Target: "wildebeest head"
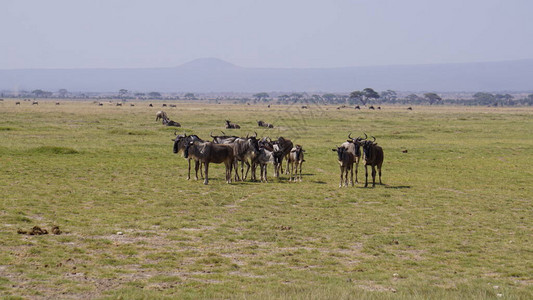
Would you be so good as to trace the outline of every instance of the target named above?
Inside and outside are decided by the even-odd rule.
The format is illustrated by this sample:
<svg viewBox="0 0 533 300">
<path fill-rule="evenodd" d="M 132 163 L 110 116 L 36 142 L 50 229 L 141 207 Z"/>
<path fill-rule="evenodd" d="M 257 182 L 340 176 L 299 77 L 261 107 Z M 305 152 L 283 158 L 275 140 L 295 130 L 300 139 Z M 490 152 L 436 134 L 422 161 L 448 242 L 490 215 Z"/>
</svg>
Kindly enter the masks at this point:
<svg viewBox="0 0 533 300">
<path fill-rule="evenodd" d="M 348 150 L 344 147 L 335 147 L 337 148 L 333 148 L 332 151 L 337 152 L 338 156 L 338 160 L 341 161 L 344 159 L 344 156 L 347 151 Z"/>
<path fill-rule="evenodd" d="M 187 136 L 185 132 L 184 134 L 176 135 L 176 138 L 171 140 L 174 141 L 173 152 L 174 153 L 178 153 L 180 149 L 184 149 L 184 143 Z M 181 148 L 180 146 L 181 143 Z"/>
<path fill-rule="evenodd" d="M 365 155 L 365 157 L 370 158 L 371 156 L 371 150 L 374 145 L 377 145 L 377 143 L 375 143 L 376 138 L 373 136 L 372 135 L 373 141 L 367 141 L 369 140 L 364 141 L 363 146 L 363 151 Z"/>
</svg>

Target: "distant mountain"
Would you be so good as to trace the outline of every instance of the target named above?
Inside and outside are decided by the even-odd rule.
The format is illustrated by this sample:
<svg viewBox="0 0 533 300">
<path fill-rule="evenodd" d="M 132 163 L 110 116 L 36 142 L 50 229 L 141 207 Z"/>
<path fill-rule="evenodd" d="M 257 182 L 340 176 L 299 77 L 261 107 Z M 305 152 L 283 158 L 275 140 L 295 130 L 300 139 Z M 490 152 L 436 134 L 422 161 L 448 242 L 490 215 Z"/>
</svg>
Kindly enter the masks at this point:
<svg viewBox="0 0 533 300">
<path fill-rule="evenodd" d="M 470 92 L 481 91 L 533 91 L 533 59 L 511 61 L 451 64 L 375 66 L 334 68 L 249 68 L 237 66 L 216 58 L 204 58 L 195 60 L 173 68 L 92 69 L 34 69 L 0 70 L 0 90 L 26 90 L 39 89 L 54 91 L 64 88 L 70 91 L 112 92 L 123 88 L 133 91 L 186 92 L 289 92 L 293 91 L 304 92 L 348 92 L 369 87 L 379 90 L 390 89 L 400 91 Z"/>
</svg>

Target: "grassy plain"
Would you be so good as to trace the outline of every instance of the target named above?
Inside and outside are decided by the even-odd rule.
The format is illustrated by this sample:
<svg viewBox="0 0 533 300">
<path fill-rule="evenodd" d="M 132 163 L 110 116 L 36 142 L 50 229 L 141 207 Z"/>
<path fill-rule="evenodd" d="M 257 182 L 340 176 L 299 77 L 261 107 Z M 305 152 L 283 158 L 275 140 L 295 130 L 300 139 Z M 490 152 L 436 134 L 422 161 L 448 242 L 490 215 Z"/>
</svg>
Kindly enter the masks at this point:
<svg viewBox="0 0 533 300">
<path fill-rule="evenodd" d="M 303 183 L 289 183 L 286 176 L 266 184 L 253 182 L 223 183 L 224 167 L 212 164 L 209 185 L 186 179 L 186 160 L 172 152 L 173 129 L 154 122 L 161 103 L 150 109 L 146 103 L 119 107 L 106 103 L 102 108 L 91 102 L 63 101 L 58 107 L 51 101 L 33 105 L 25 101 L 19 106 L 9 99 L 0 103 L 0 295 L 9 298 L 128 298 L 345 299 L 447 299 L 482 298 L 533 299 L 533 211 L 532 207 L 533 113 L 532 108 L 416 107 L 410 112 L 404 107 L 386 107 L 380 111 L 337 110 L 331 106 L 311 106 L 305 111 L 296 106 L 284 106 L 177 103 L 178 108 L 165 108 L 170 118 L 183 124 L 179 132 L 195 133 L 204 138 L 223 129 L 225 118 L 242 125 L 242 129 L 231 132 L 242 136 L 257 130 L 260 136 L 286 136 L 306 149 Z M 333 147 L 343 142 L 349 132 L 373 134 L 384 149 L 383 186 L 338 188 L 339 172 Z M 36 225 L 49 229 L 56 224 L 64 234 L 35 236 L 17 234 L 18 229 L 29 229 Z M 277 126 L 269 130 L 257 128 L 258 118 Z M 365 178 L 360 166 L 359 182 Z"/>
</svg>

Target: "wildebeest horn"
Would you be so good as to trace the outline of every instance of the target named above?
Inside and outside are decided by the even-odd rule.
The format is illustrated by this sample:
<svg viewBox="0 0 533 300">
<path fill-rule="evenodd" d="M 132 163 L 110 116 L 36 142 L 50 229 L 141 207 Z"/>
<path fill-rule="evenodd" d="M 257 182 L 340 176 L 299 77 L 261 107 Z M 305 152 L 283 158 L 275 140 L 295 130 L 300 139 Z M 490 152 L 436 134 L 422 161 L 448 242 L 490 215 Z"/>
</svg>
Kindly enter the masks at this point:
<svg viewBox="0 0 533 300">
<path fill-rule="evenodd" d="M 174 136 L 175 134 L 177 137 L 178 133 L 177 135 L 177 130 L 174 132 Z"/>
<path fill-rule="evenodd" d="M 255 139 L 257 136 L 257 132 L 254 131 L 255 135 L 254 134 Z"/>
<path fill-rule="evenodd" d="M 213 139 L 214 137 L 212 134 L 212 132 L 211 130 L 210 135 Z"/>
<path fill-rule="evenodd" d="M 373 141 L 371 142 L 375 142 L 376 140 L 377 139 L 373 136 L 372 135 Z"/>
<path fill-rule="evenodd" d="M 351 137 L 351 132 L 348 136 L 349 139 L 353 139 Z"/>
<path fill-rule="evenodd" d="M 366 133 L 365 134 L 364 132 L 365 136 L 364 140 L 366 140 L 368 137 Z"/>
<path fill-rule="evenodd" d="M 226 135 L 225 132 L 221 131 L 221 133 L 225 136 Z"/>
</svg>

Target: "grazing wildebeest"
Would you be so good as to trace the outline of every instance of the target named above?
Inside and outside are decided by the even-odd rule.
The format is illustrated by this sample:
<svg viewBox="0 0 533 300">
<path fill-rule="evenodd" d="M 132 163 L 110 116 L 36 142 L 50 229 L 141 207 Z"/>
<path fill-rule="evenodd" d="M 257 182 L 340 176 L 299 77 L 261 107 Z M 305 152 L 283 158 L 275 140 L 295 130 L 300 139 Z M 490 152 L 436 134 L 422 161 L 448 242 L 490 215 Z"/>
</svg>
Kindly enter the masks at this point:
<svg viewBox="0 0 533 300">
<path fill-rule="evenodd" d="M 122 106 L 122 103 L 116 103 L 116 106 Z"/>
<path fill-rule="evenodd" d="M 355 158 L 353 154 L 346 148 L 341 146 L 331 150 L 338 153 L 338 161 L 340 168 L 340 180 L 339 187 L 342 187 L 343 183 L 347 188 L 348 184 L 348 171 L 350 171 L 351 179 L 351 183 L 354 187 L 353 174 L 353 166 Z M 343 181 L 343 177 L 344 175 L 344 179 Z"/>
<path fill-rule="evenodd" d="M 33 100 L 32 105 L 38 105 L 39 104 L 38 101 L 34 101 Z"/>
<path fill-rule="evenodd" d="M 360 106 L 358 105 L 356 105 L 355 108 L 356 109 L 360 110 Z"/>
<path fill-rule="evenodd" d="M 408 107 L 407 110 L 413 110 L 412 107 Z"/>
<path fill-rule="evenodd" d="M 197 141 L 201 142 L 205 142 L 203 140 L 196 135 L 189 135 L 188 137 L 186 133 L 179 135 L 177 135 L 175 131 L 176 138 L 171 140 L 174 141 L 173 151 L 174 153 L 183 152 L 185 151 L 187 145 L 191 142 Z M 187 180 L 191 179 L 190 178 L 191 164 L 191 159 L 195 159 L 195 179 L 198 180 L 198 170 L 200 166 L 200 163 L 198 159 L 189 157 L 187 158 L 188 164 L 188 171 Z M 202 177 L 203 179 L 203 174 L 201 170 L 200 171 Z"/>
<path fill-rule="evenodd" d="M 260 147 L 258 153 L 254 159 L 252 167 L 252 180 L 255 180 L 255 170 L 257 165 L 261 166 L 260 167 L 260 178 L 261 182 L 268 182 L 267 175 L 267 164 L 271 163 L 274 165 L 274 169 L 275 177 L 279 177 L 279 166 L 281 165 L 283 157 L 283 153 L 280 151 L 271 151 L 264 147 Z"/>
<path fill-rule="evenodd" d="M 181 124 L 172 120 L 167 119 L 163 119 L 162 122 L 163 125 L 168 126 L 181 127 Z"/>
<path fill-rule="evenodd" d="M 301 109 L 308 109 L 308 106 L 307 105 L 303 105 L 302 107 L 301 105 Z"/>
<path fill-rule="evenodd" d="M 381 110 L 381 107 L 379 106 L 376 108 L 379 110 Z"/>
<path fill-rule="evenodd" d="M 375 143 L 376 138 L 372 136 L 373 141 L 367 141 L 369 140 L 363 142 L 363 150 L 365 158 L 365 188 L 368 184 L 368 173 L 367 166 L 371 166 L 372 170 L 372 177 L 373 183 L 372 185 L 374 188 L 375 184 L 376 166 L 379 173 L 379 183 L 382 184 L 381 177 L 381 170 L 384 157 L 383 149 Z"/>
<path fill-rule="evenodd" d="M 274 128 L 274 126 L 272 124 L 264 122 L 265 121 L 260 120 L 258 121 L 257 122 L 259 127 Z"/>
<path fill-rule="evenodd" d="M 374 106 L 370 105 L 372 106 L 369 106 L 369 109 L 374 110 L 375 109 Z"/>
<path fill-rule="evenodd" d="M 279 137 L 277 141 L 273 142 L 275 151 L 281 151 L 283 154 L 283 158 L 286 158 L 287 162 L 287 167 L 285 171 L 288 175 L 289 169 L 288 171 L 289 165 L 288 160 L 288 156 L 291 150 L 294 146 L 292 141 L 288 139 L 282 138 L 284 137 Z M 283 173 L 283 168 L 281 164 L 280 167 L 280 172 Z"/>
<path fill-rule="evenodd" d="M 239 129 L 241 128 L 238 124 L 232 123 L 228 120 L 225 120 L 226 123 L 225 128 L 228 129 Z"/>
<path fill-rule="evenodd" d="M 103 106 L 103 103 L 99 102 L 101 103 L 98 103 L 98 106 Z"/>
<path fill-rule="evenodd" d="M 153 104 L 151 103 L 150 102 L 149 107 L 153 107 Z"/>
<path fill-rule="evenodd" d="M 162 107 L 167 107 L 167 104 L 162 104 Z"/>
<path fill-rule="evenodd" d="M 255 136 L 243 138 L 238 138 L 234 140 L 231 144 L 234 150 L 235 164 L 235 180 L 246 180 L 251 164 L 250 164 L 258 153 L 259 152 L 258 145 L 258 140 L 256 139 L 257 133 L 255 133 Z M 241 175 L 239 179 L 238 168 L 237 164 L 240 160 L 241 164 Z M 247 166 L 246 173 L 244 173 L 244 163 Z M 251 177 L 254 179 L 255 175 Z"/>
<path fill-rule="evenodd" d="M 135 106 L 135 104 L 131 103 L 130 105 L 131 107 Z"/>
<path fill-rule="evenodd" d="M 55 105 L 60 105 L 60 102 L 55 102 Z"/>
<path fill-rule="evenodd" d="M 168 119 L 168 117 L 166 113 L 167 112 L 162 111 L 158 111 L 156 114 L 156 121 L 159 121 L 161 119 L 166 120 L 164 119 Z"/>
<path fill-rule="evenodd" d="M 20 101 L 18 101 L 14 104 L 19 105 L 20 105 Z"/>
<path fill-rule="evenodd" d="M 208 173 L 209 163 L 224 163 L 226 168 L 226 182 L 231 183 L 232 168 L 234 161 L 233 148 L 231 145 L 221 144 L 217 144 L 210 142 L 190 141 L 186 146 L 184 153 L 184 158 L 192 157 L 200 162 L 204 164 L 204 177 L 205 175 L 204 184 L 207 185 L 208 183 Z"/>
<path fill-rule="evenodd" d="M 174 108 L 178 107 L 174 104 L 170 104 L 169 107 Z"/>
<path fill-rule="evenodd" d="M 288 158 L 288 162 L 290 166 L 290 170 L 289 181 L 293 180 L 294 181 L 298 180 L 297 179 L 298 177 L 299 181 L 302 181 L 301 175 L 302 171 L 302 164 L 305 160 L 304 159 L 304 155 L 305 149 L 304 151 L 301 145 L 296 145 L 296 146 L 292 148 Z M 294 178 L 293 176 L 294 173 Z"/>
</svg>

